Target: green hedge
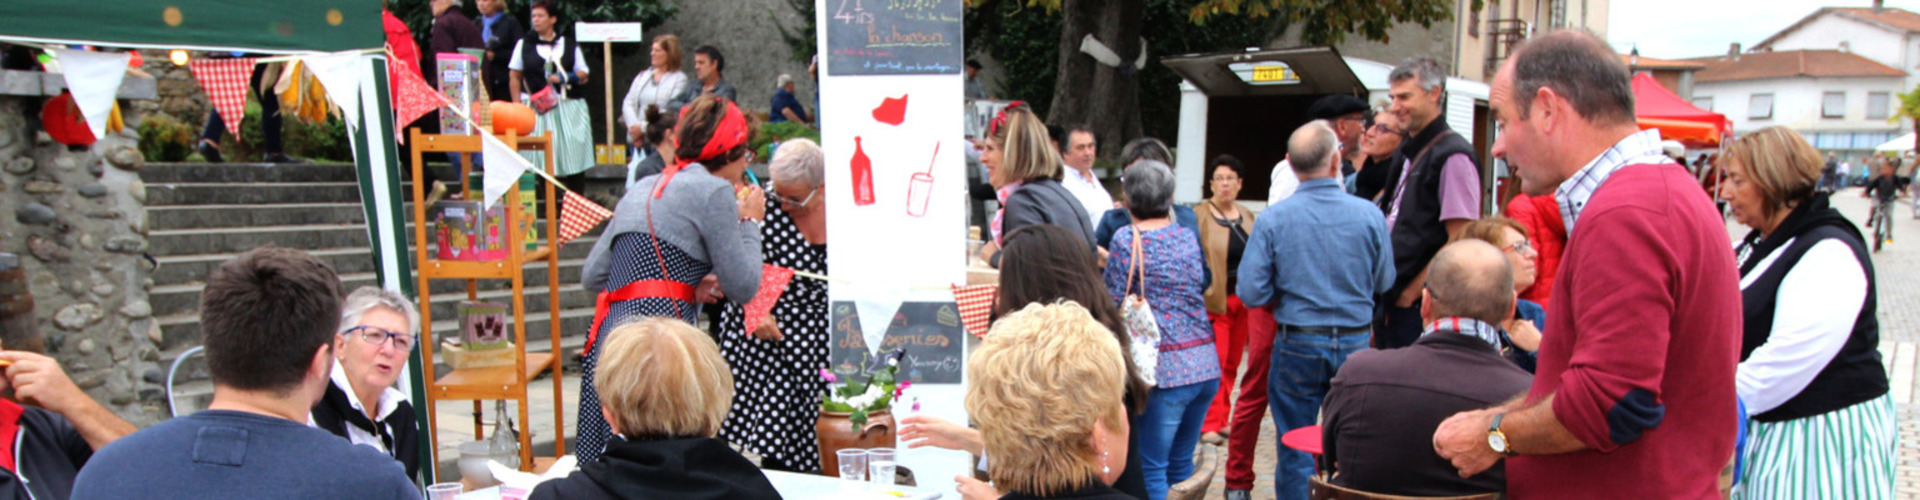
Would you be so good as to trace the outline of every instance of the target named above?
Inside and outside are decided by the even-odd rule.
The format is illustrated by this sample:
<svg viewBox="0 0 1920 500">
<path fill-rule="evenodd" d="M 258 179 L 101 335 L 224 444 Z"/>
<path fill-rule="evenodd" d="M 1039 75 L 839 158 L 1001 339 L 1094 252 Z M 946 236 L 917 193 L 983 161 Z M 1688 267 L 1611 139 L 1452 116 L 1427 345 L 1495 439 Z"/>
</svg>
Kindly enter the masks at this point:
<svg viewBox="0 0 1920 500">
<path fill-rule="evenodd" d="M 770 162 L 773 154 L 773 149 L 777 143 L 791 138 L 802 137 L 812 140 L 817 143 L 821 140 L 820 131 L 802 124 L 793 122 L 769 122 L 760 125 L 758 132 L 754 134 L 749 144 L 756 156 L 758 162 Z"/>
<path fill-rule="evenodd" d="M 178 162 L 186 159 L 197 143 L 198 127 L 180 121 L 168 115 L 159 113 L 151 113 L 140 121 L 138 129 L 139 137 L 138 147 L 147 161 L 158 162 Z"/>
</svg>

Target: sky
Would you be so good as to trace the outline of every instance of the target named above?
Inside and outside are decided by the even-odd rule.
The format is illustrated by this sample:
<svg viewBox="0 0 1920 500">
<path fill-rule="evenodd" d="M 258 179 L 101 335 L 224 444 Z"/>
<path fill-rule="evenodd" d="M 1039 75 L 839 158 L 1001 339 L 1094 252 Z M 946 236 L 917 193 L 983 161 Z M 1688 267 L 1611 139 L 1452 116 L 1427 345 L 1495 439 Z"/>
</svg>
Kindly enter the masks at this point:
<svg viewBox="0 0 1920 500">
<path fill-rule="evenodd" d="M 1637 44 L 1641 55 L 1655 58 L 1674 59 L 1726 54 L 1730 43 L 1739 43 L 1748 48 L 1796 22 L 1822 7 L 1871 7 L 1870 0 L 1619 0 L 1610 0 L 1607 38 L 1619 53 L 1627 53 Z M 1887 0 L 1884 5 L 1920 12 L 1920 0 Z"/>
</svg>

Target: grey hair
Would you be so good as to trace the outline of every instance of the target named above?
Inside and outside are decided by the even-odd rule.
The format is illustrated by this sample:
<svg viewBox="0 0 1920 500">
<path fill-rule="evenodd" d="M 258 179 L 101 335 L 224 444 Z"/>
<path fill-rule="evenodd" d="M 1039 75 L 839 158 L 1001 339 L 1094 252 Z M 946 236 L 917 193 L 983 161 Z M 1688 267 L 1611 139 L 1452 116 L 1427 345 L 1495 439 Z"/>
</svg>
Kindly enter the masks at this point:
<svg viewBox="0 0 1920 500">
<path fill-rule="evenodd" d="M 801 138 L 794 138 L 781 143 L 774 153 L 769 166 L 770 175 L 775 183 L 784 184 L 793 183 L 810 188 L 820 187 L 823 183 L 824 171 L 824 160 L 822 151 L 818 144 L 809 139 Z"/>
<path fill-rule="evenodd" d="M 1484 241 L 1476 239 L 1464 239 L 1444 246 L 1432 260 L 1425 286 L 1432 296 L 1431 313 L 1437 317 L 1462 316 L 1497 324 L 1508 317 L 1515 301 L 1511 267 L 1502 250 Z"/>
<path fill-rule="evenodd" d="M 342 317 L 338 333 L 343 333 L 359 324 L 365 313 L 377 307 L 386 307 L 406 317 L 408 324 L 408 335 L 417 332 L 420 321 L 420 314 L 413 303 L 396 292 L 374 286 L 362 286 L 350 293 L 342 304 Z"/>
<path fill-rule="evenodd" d="M 1617 125 L 1633 123 L 1635 119 L 1635 99 L 1628 70 L 1606 43 L 1587 33 L 1570 30 L 1561 30 L 1528 41 L 1519 48 L 1513 60 L 1512 86 L 1516 110 L 1522 116 L 1528 116 L 1535 96 L 1541 88 L 1550 88 L 1589 122 L 1602 125 Z"/>
<path fill-rule="evenodd" d="M 1422 56 L 1414 56 L 1406 59 L 1390 72 L 1389 81 L 1393 83 L 1401 82 L 1412 78 L 1417 78 L 1419 87 L 1426 91 L 1431 92 L 1445 89 L 1446 72 L 1439 63 L 1430 57 Z"/>
<path fill-rule="evenodd" d="M 1175 185 L 1175 181 L 1171 170 L 1166 163 L 1152 159 L 1144 159 L 1126 168 L 1123 173 L 1123 187 L 1126 207 L 1129 213 L 1138 219 L 1152 219 L 1166 217 L 1171 209 L 1171 201 Z"/>
<path fill-rule="evenodd" d="M 1147 160 L 1157 161 L 1163 164 L 1170 164 L 1173 160 L 1172 155 L 1168 147 L 1160 140 L 1150 137 L 1141 137 L 1127 143 L 1122 150 L 1120 165 L 1130 166 L 1140 161 Z"/>
<path fill-rule="evenodd" d="M 1288 139 L 1288 161 L 1296 174 L 1316 174 L 1324 171 L 1332 159 L 1336 144 L 1336 133 L 1327 120 L 1314 120 L 1298 128 Z"/>
<path fill-rule="evenodd" d="M 788 74 L 780 74 L 776 79 L 776 89 L 783 88 L 795 81 L 792 76 Z"/>
</svg>

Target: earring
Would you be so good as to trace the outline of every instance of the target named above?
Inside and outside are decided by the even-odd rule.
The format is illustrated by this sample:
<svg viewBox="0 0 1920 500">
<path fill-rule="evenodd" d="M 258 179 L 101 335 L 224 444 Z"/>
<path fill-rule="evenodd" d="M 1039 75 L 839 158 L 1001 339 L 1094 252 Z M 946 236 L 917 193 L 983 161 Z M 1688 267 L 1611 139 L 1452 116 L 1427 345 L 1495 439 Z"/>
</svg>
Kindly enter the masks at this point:
<svg viewBox="0 0 1920 500">
<path fill-rule="evenodd" d="M 1102 475 L 1111 475 L 1111 470 L 1109 462 L 1109 454 L 1103 451 L 1101 456 L 1102 470 Z"/>
</svg>

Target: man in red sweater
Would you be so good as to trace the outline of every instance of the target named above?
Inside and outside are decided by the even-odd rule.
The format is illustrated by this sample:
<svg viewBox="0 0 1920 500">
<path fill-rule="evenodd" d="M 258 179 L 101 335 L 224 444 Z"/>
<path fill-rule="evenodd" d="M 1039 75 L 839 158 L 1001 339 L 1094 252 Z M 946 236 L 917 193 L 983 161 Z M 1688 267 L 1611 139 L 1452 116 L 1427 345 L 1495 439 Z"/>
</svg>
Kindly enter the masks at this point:
<svg viewBox="0 0 1920 500">
<path fill-rule="evenodd" d="M 1604 42 L 1584 33 L 1560 31 L 1530 41 L 1497 73 L 1490 96 L 1494 114 L 1504 129 L 1492 152 L 1514 164 L 1529 194 L 1556 194 L 1570 237 L 1554 291 L 1536 376 L 1527 396 L 1495 408 L 1460 413 L 1443 422 L 1434 435 L 1434 448 L 1465 475 L 1479 472 L 1507 456 L 1508 492 L 1515 498 L 1719 498 L 1717 475 L 1731 460 L 1737 431 L 1734 379 L 1741 333 L 1739 281 L 1725 228 L 1710 202 L 1684 170 L 1663 156 L 1657 131 L 1638 131 L 1627 70 Z"/>
</svg>

